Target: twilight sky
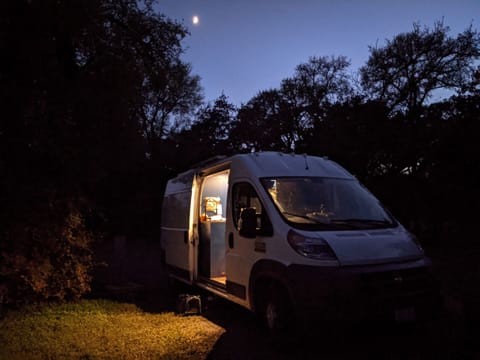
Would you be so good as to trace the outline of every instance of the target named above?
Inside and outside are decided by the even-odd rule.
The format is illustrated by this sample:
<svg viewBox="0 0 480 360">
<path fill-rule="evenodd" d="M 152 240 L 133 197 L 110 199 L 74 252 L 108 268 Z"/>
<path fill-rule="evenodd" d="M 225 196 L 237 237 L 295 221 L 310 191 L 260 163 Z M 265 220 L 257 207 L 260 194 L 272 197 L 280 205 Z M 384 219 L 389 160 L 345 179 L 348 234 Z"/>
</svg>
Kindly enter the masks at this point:
<svg viewBox="0 0 480 360">
<path fill-rule="evenodd" d="M 310 56 L 346 56 L 351 62 L 350 71 L 354 72 L 365 63 L 369 56 L 368 45 L 384 46 L 386 39 L 391 39 L 398 34 L 411 31 L 414 21 L 432 29 L 436 20 L 443 20 L 445 25 L 450 27 L 450 36 L 454 37 L 472 24 L 474 29 L 480 30 L 480 0 L 159 0 L 158 10 L 169 18 L 177 20 L 189 29 L 190 34 L 183 42 L 184 54 L 183 59 L 192 65 L 192 72 L 200 76 L 206 101 L 212 101 L 223 93 L 237 106 L 247 102 L 260 91 L 279 87 L 281 80 L 293 75 L 296 66 L 307 61 Z M 192 21 L 194 16 L 198 17 L 196 22 Z"/>
</svg>

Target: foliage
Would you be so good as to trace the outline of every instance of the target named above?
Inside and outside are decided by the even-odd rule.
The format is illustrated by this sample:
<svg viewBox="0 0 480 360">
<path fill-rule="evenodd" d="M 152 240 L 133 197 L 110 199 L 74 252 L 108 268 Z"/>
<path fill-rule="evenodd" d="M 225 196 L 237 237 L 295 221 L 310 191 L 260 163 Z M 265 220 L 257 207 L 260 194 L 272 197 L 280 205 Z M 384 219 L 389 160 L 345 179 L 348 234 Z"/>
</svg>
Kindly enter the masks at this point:
<svg viewBox="0 0 480 360">
<path fill-rule="evenodd" d="M 311 57 L 308 61 L 297 66 L 293 77 L 284 79 L 279 89 L 273 89 L 260 92 L 246 104 L 241 107 L 238 114 L 238 121 L 232 131 L 235 139 L 234 148 L 242 149 L 295 151 L 297 142 L 302 141 L 305 132 L 323 119 L 326 111 L 331 104 L 344 100 L 352 91 L 346 71 L 349 63 L 344 56 L 336 57 L 331 57 Z M 269 129 L 268 134 L 260 129 Z M 255 133 L 249 129 L 258 129 Z"/>
<path fill-rule="evenodd" d="M 7 0 L 0 4 L 0 80 L 0 101 L 2 112 L 0 119 L 0 224 L 2 271 L 1 288 L 8 292 L 2 300 L 11 303 L 47 298 L 77 297 L 88 290 L 92 261 L 89 249 L 93 239 L 99 240 L 102 233 L 142 231 L 155 217 L 150 208 L 137 205 L 148 194 L 163 191 L 154 187 L 156 178 L 146 156 L 153 143 L 165 136 L 176 123 L 175 116 L 184 117 L 193 112 L 201 98 L 199 78 L 190 74 L 190 65 L 181 61 L 181 41 L 188 33 L 183 26 L 154 12 L 152 2 L 98 0 L 84 2 Z"/>
<path fill-rule="evenodd" d="M 426 115 L 434 130 L 435 136 L 426 152 L 424 170 L 425 176 L 435 191 L 435 205 L 430 210 L 432 217 L 428 223 L 438 226 L 439 222 L 449 225 L 443 232 L 447 234 L 453 230 L 466 239 L 470 239 L 470 234 L 476 221 L 476 215 L 480 210 L 480 191 L 477 185 L 480 180 L 480 151 L 478 145 L 478 135 L 480 131 L 480 95 L 473 95 L 469 96 L 457 96 L 443 102 L 431 105 Z M 439 228 L 438 233 L 442 232 Z"/>
<path fill-rule="evenodd" d="M 173 158 L 176 163 L 180 157 L 185 161 L 187 166 L 217 155 L 225 155 L 231 152 L 229 138 L 233 124 L 234 126 L 236 108 L 228 99 L 226 95 L 221 95 L 211 103 L 200 108 L 197 112 L 197 120 L 192 124 L 190 128 L 172 134 L 171 138 L 174 142 L 178 153 Z M 195 152 L 190 150 L 195 148 Z"/>
<path fill-rule="evenodd" d="M 199 110 L 197 114 L 197 121 L 191 128 L 192 133 L 196 134 L 200 143 L 202 143 L 210 148 L 211 153 L 208 155 L 220 154 L 226 152 L 221 148 L 225 148 L 225 144 L 228 138 L 233 123 L 236 110 L 235 106 L 229 102 L 227 96 L 223 94 L 215 100 L 213 105 L 209 104 Z"/>
<path fill-rule="evenodd" d="M 433 29 L 421 28 L 419 24 L 414 24 L 412 32 L 399 34 L 392 39 L 386 41 L 386 45 L 382 47 L 370 47 L 370 56 L 366 64 L 360 70 L 364 89 L 375 98 L 386 101 L 393 110 L 400 110 L 409 113 L 416 112 L 437 89 L 451 89 L 459 91 L 467 90 L 466 85 L 470 83 L 475 71 L 475 60 L 480 57 L 480 35 L 470 27 L 454 38 L 448 36 L 449 28 L 441 22 L 436 22 Z"/>
<path fill-rule="evenodd" d="M 70 204 L 65 204 L 60 201 L 56 201 L 49 204 L 48 209 L 24 209 L 26 219 L 2 235 L 2 240 L 0 244 L 0 278 L 2 282 L 0 289 L 0 304 L 16 305 L 26 302 L 52 300 L 77 299 L 82 295 L 90 290 L 91 273 L 93 266 L 93 261 L 91 249 L 92 235 L 86 228 L 84 219 L 78 210 Z"/>
<path fill-rule="evenodd" d="M 389 110 L 382 102 L 374 101 L 366 101 L 357 97 L 347 102 L 331 106 L 325 115 L 323 121 L 310 129 L 306 134 L 303 141 L 298 145 L 298 151 L 308 153 L 324 155 L 336 160 L 352 172 L 360 179 L 364 181 L 373 176 L 385 174 L 402 165 L 395 164 L 392 155 L 398 145 L 400 129 L 402 124 L 399 120 L 388 118 Z"/>
<path fill-rule="evenodd" d="M 237 116 L 237 120 L 232 129 L 230 139 L 233 148 L 240 152 L 251 151 L 257 151 L 280 150 L 282 146 L 281 138 L 282 134 L 280 117 L 281 119 L 280 109 L 281 95 L 279 91 L 274 90 L 261 91 L 246 104 L 239 109 Z"/>
<path fill-rule="evenodd" d="M 296 98 L 296 102 L 306 112 L 304 116 L 308 118 L 307 125 L 310 125 L 322 119 L 325 108 L 332 104 L 341 102 L 351 96 L 352 92 L 352 87 L 350 83 L 350 79 L 346 72 L 350 63 L 344 56 L 332 57 L 311 57 L 308 61 L 297 66 L 293 79 L 296 90 L 293 94 L 289 94 L 288 83 L 288 79 L 284 80 L 281 87 L 283 92 L 288 99 Z"/>
<path fill-rule="evenodd" d="M 75 304 L 54 305 L 38 307 L 27 307 L 17 312 L 10 312 L 0 323 L 0 359 L 34 359 L 83 358 L 102 359 L 106 358 L 127 359 L 205 359 L 215 343 L 225 330 L 199 316 L 182 317 L 171 313 L 152 314 L 143 312 L 134 305 L 101 300 L 84 300 Z"/>
</svg>

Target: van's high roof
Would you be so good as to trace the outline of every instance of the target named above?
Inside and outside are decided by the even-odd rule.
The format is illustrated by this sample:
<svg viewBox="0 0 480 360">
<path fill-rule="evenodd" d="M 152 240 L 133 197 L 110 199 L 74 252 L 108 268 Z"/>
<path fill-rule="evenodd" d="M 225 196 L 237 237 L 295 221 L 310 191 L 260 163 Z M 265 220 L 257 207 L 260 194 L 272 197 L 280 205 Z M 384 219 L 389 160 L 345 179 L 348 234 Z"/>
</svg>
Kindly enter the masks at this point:
<svg viewBox="0 0 480 360">
<path fill-rule="evenodd" d="M 299 176 L 316 176 L 340 178 L 353 178 L 352 174 L 335 162 L 323 157 L 312 156 L 303 154 L 291 154 L 276 152 L 253 152 L 255 153 L 240 154 L 220 159 L 215 159 L 209 164 L 202 163 L 201 166 L 196 167 L 197 172 L 205 169 L 221 167 L 224 164 L 231 164 L 241 171 L 245 176 L 266 177 Z"/>
</svg>

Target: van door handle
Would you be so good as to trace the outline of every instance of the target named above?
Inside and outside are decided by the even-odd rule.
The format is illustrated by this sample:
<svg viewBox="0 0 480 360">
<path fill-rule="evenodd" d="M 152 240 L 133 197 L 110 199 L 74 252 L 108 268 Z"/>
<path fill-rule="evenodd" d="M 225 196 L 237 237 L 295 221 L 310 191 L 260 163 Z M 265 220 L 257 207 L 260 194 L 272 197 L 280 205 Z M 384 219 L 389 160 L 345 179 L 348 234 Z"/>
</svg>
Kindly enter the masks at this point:
<svg viewBox="0 0 480 360">
<path fill-rule="evenodd" d="M 234 246 L 234 236 L 232 232 L 230 234 L 229 232 L 228 240 L 228 244 L 230 249 L 231 247 L 231 250 Z"/>
</svg>

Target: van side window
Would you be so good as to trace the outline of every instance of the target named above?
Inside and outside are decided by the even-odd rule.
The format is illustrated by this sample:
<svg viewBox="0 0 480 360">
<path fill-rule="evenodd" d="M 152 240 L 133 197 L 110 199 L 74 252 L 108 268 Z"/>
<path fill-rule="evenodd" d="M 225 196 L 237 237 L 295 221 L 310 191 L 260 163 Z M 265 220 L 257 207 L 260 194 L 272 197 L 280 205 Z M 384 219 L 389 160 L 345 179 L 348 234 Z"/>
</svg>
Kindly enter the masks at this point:
<svg viewBox="0 0 480 360">
<path fill-rule="evenodd" d="M 257 216 L 257 234 L 261 236 L 273 236 L 273 228 L 265 209 L 262 204 L 254 188 L 249 183 L 243 182 L 235 184 L 232 189 L 232 194 L 233 198 L 232 205 L 233 218 L 234 224 L 237 230 L 240 229 L 238 225 L 241 213 L 245 209 L 250 208 L 254 208 Z"/>
</svg>

